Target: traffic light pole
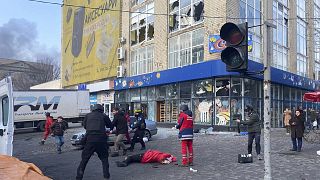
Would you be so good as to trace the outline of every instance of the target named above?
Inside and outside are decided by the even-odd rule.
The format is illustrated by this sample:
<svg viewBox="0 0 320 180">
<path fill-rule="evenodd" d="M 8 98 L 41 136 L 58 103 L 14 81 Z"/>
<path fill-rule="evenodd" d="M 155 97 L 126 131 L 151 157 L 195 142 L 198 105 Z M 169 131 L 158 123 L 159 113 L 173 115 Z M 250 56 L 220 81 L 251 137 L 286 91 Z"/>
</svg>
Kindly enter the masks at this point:
<svg viewBox="0 0 320 180">
<path fill-rule="evenodd" d="M 263 86 L 264 92 L 264 180 L 272 180 L 271 163 L 271 138 L 270 134 L 271 130 L 271 105 L 270 107 L 271 101 L 271 61 L 273 57 L 273 37 L 272 30 L 277 27 L 268 21 L 272 18 L 272 1 L 268 0 L 263 0 L 263 5 L 264 23 L 263 30 L 264 28 L 263 35 L 263 49 L 264 69 L 265 67 L 264 76 L 264 82 Z"/>
</svg>

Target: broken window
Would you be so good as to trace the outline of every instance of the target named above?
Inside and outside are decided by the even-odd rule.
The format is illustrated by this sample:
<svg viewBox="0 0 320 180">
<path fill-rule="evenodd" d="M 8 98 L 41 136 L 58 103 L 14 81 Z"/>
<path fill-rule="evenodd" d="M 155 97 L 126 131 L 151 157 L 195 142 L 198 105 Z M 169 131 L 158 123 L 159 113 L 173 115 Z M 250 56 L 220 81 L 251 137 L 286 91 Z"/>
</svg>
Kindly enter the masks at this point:
<svg viewBox="0 0 320 180">
<path fill-rule="evenodd" d="M 154 23 L 150 24 L 148 24 L 148 33 L 147 34 L 148 40 L 150 40 L 154 38 Z"/>
<path fill-rule="evenodd" d="M 131 45 L 135 45 L 135 44 L 144 42 L 144 41 L 153 39 L 154 35 L 154 14 L 153 16 L 154 10 L 154 2 L 149 4 L 142 7 L 137 11 L 131 14 L 131 39 Z"/>
<path fill-rule="evenodd" d="M 198 22 L 203 21 L 204 5 L 203 1 L 202 1 L 195 3 L 193 6 L 193 17 L 195 22 Z"/>
<path fill-rule="evenodd" d="M 170 14 L 172 12 L 174 12 L 179 10 L 179 0 L 170 0 L 169 7 Z"/>
<path fill-rule="evenodd" d="M 196 23 L 202 22 L 204 18 L 203 19 L 204 9 L 204 1 L 202 0 L 170 0 L 169 5 L 169 14 L 170 12 L 169 19 L 169 31 L 172 32 L 194 25 Z"/>
<path fill-rule="evenodd" d="M 137 30 L 132 30 L 131 33 L 130 37 L 131 35 L 131 45 L 133 45 L 137 44 Z"/>
<path fill-rule="evenodd" d="M 145 42 L 146 34 L 146 26 L 142 26 L 141 28 L 140 26 L 139 33 L 139 43 L 143 42 L 144 40 Z"/>
</svg>

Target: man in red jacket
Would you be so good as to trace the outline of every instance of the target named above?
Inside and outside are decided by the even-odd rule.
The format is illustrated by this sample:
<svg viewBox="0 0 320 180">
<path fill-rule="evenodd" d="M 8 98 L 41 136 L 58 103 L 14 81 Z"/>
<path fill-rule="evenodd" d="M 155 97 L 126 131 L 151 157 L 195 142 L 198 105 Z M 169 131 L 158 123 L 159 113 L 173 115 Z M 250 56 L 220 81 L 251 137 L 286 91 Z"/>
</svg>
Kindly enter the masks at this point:
<svg viewBox="0 0 320 180">
<path fill-rule="evenodd" d="M 193 120 L 192 113 L 189 109 L 187 105 L 181 105 L 180 108 L 180 112 L 179 116 L 178 123 L 176 126 L 177 129 L 179 129 L 179 140 L 181 140 L 181 146 L 182 160 L 182 164 L 179 166 L 187 167 L 188 165 L 191 166 L 193 165 Z M 188 155 L 189 153 L 189 157 L 188 159 Z"/>
<path fill-rule="evenodd" d="M 44 144 L 46 140 L 49 135 L 50 133 L 51 135 L 51 131 L 50 127 L 51 127 L 53 123 L 53 118 L 49 115 L 51 114 L 47 112 L 46 115 L 45 131 L 43 137 L 43 138 L 40 143 L 41 145 L 45 145 Z"/>
</svg>

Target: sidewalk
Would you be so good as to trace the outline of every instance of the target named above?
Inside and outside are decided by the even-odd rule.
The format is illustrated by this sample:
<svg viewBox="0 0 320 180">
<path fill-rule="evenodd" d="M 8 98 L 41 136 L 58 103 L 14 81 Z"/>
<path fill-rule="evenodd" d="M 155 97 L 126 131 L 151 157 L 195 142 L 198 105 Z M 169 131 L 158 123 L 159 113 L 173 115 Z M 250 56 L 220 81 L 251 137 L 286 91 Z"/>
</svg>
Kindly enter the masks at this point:
<svg viewBox="0 0 320 180">
<path fill-rule="evenodd" d="M 134 164 L 126 168 L 116 169 L 124 172 L 120 178 L 131 179 L 137 179 L 147 177 L 153 179 L 173 179 L 177 180 L 190 179 L 197 179 L 201 180 L 208 179 L 218 180 L 233 179 L 263 179 L 264 173 L 264 161 L 258 161 L 255 152 L 253 155 L 255 161 L 251 164 L 241 164 L 237 163 L 237 155 L 240 153 L 247 153 L 247 136 L 234 136 L 234 133 L 218 133 L 211 135 L 196 134 L 194 142 L 195 165 L 191 168 L 199 170 L 196 173 L 190 172 L 188 168 L 183 168 L 172 165 L 158 165 L 158 168 L 153 168 L 153 166 L 148 164 Z M 319 179 L 320 175 L 320 157 L 315 152 L 320 149 L 320 144 L 308 144 L 304 142 L 302 153 L 293 153 L 288 150 L 291 148 L 291 140 L 289 135 L 286 135 L 284 129 L 272 129 L 272 160 L 272 175 L 273 179 L 296 180 L 306 179 L 307 180 Z M 177 155 L 180 160 L 180 146 L 176 136 L 166 139 L 148 143 L 148 148 L 152 148 L 171 153 Z M 135 176 L 125 171 L 136 172 Z M 261 143 L 263 153 L 263 137 Z"/>
</svg>

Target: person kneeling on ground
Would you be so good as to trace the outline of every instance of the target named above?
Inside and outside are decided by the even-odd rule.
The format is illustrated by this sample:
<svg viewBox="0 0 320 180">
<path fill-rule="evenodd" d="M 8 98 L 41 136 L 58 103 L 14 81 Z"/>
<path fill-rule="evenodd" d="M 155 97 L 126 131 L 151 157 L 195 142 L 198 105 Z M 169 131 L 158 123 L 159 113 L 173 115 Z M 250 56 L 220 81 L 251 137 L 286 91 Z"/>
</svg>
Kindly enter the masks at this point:
<svg viewBox="0 0 320 180">
<path fill-rule="evenodd" d="M 117 161 L 116 163 L 118 167 L 125 167 L 132 163 L 155 163 L 168 164 L 172 162 L 176 162 L 178 160 L 173 155 L 155 150 L 147 150 L 145 153 L 132 155 L 126 157 L 124 161 L 121 162 Z"/>
</svg>

